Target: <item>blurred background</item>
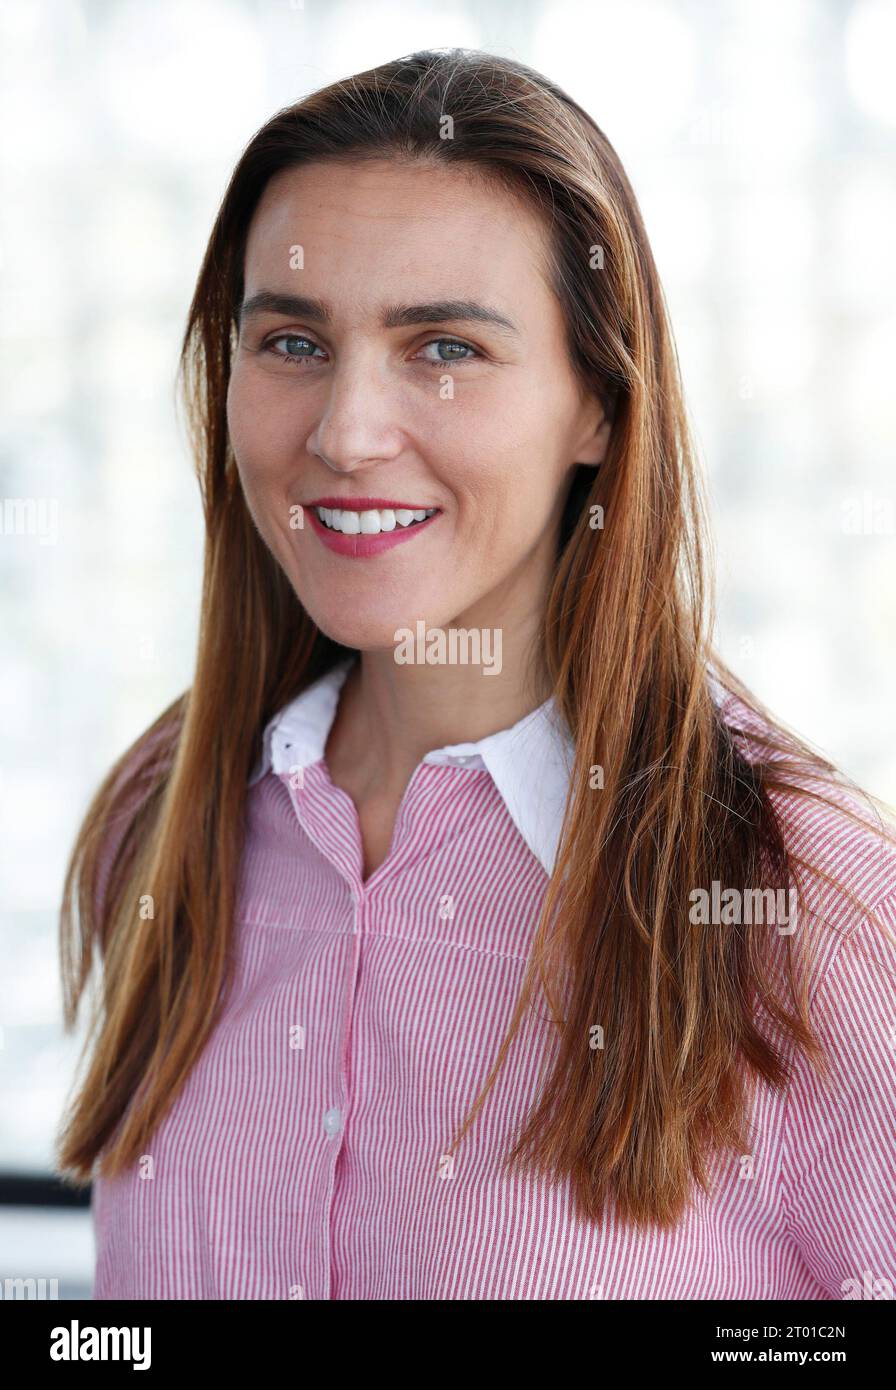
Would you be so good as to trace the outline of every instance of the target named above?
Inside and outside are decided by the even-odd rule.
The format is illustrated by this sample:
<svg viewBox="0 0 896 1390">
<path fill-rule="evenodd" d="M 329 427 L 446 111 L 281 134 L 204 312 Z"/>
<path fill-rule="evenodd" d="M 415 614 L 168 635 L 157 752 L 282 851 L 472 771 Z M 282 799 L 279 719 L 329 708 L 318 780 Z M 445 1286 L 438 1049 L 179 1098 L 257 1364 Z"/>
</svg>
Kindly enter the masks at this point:
<svg viewBox="0 0 896 1390">
<path fill-rule="evenodd" d="M 515 57 L 545 72 L 588 109 L 618 150 L 639 198 L 669 303 L 697 442 L 710 484 L 717 551 L 719 646 L 726 660 L 771 708 L 870 790 L 896 804 L 896 743 L 892 730 L 896 669 L 896 392 L 896 281 L 892 261 L 896 220 L 896 5 L 889 0 L 561 0 L 456 0 L 450 5 L 383 0 L 5 0 L 0 10 L 0 556 L 2 628 L 0 782 L 0 1294 L 7 1278 L 57 1279 L 58 1297 L 89 1298 L 94 1250 L 86 1198 L 74 1205 L 51 1181 L 53 1135 L 74 1074 L 81 1037 L 62 1038 L 56 936 L 65 861 L 91 793 L 114 759 L 191 680 L 201 569 L 201 507 L 173 388 L 179 340 L 210 225 L 234 163 L 252 134 L 274 111 L 329 81 L 423 47 L 471 46 Z"/>
</svg>

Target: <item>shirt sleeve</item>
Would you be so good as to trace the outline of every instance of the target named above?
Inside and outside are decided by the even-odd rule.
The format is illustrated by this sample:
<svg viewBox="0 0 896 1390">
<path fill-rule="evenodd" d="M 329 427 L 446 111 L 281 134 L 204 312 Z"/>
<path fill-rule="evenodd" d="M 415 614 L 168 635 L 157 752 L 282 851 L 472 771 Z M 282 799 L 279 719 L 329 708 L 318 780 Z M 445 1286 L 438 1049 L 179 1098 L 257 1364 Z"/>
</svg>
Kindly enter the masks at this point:
<svg viewBox="0 0 896 1390">
<path fill-rule="evenodd" d="M 889 936 L 866 918 L 841 941 L 818 987 L 812 1007 L 813 1024 L 827 1054 L 831 1073 L 828 1082 L 819 1077 L 807 1058 L 801 1057 L 794 1071 L 789 1097 L 782 1165 L 782 1179 L 788 1230 L 813 1275 L 834 1299 L 893 1298 L 896 1293 L 896 944 L 896 889 L 873 908 Z"/>
</svg>

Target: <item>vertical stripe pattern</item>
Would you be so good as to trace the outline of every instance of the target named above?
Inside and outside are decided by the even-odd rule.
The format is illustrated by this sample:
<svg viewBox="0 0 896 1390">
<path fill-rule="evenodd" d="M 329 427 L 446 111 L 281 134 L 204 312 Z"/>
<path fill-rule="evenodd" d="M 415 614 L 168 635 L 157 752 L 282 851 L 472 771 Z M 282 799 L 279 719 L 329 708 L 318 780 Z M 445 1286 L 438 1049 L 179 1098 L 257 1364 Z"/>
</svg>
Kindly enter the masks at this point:
<svg viewBox="0 0 896 1390">
<path fill-rule="evenodd" d="M 537 1093 L 544 1059 L 555 1043 L 548 1025 L 531 1009 L 475 1126 L 452 1160 L 445 1151 L 486 1077 L 511 1018 L 548 876 L 519 833 L 487 769 L 421 762 L 401 802 L 389 855 L 365 883 L 358 814 L 321 759 L 306 768 L 301 789 L 270 770 L 251 789 L 237 913 L 235 985 L 220 1022 L 140 1163 L 117 1179 L 95 1182 L 96 1298 L 171 1299 L 837 1299 L 896 1289 L 896 952 L 882 935 L 826 889 L 811 900 L 814 939 L 813 1016 L 830 1052 L 834 1086 L 823 1088 L 808 1065 L 798 1061 L 789 1095 L 757 1090 L 749 1154 L 716 1158 L 710 1193 L 698 1192 L 677 1228 L 631 1231 L 612 1216 L 591 1224 L 575 1216 L 568 1185 L 505 1172 L 501 1162 Z M 896 874 L 872 837 L 835 811 L 784 799 L 777 804 L 795 847 L 871 896 L 896 936 Z"/>
</svg>

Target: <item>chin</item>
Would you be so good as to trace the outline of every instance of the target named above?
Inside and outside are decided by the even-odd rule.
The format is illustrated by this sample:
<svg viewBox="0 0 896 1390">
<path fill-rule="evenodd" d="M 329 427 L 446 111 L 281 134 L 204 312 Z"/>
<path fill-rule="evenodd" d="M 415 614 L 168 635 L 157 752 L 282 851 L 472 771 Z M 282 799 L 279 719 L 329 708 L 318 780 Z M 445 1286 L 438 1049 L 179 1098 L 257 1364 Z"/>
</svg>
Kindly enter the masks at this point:
<svg viewBox="0 0 896 1390">
<path fill-rule="evenodd" d="M 328 606 L 328 611 L 318 611 L 306 606 L 310 616 L 320 630 L 332 640 L 344 646 L 362 651 L 394 651 L 396 644 L 396 633 L 402 628 L 413 627 L 419 614 L 407 618 L 405 608 L 393 617 L 382 613 L 366 616 L 355 611 L 349 616 L 345 610 L 335 612 Z"/>
</svg>

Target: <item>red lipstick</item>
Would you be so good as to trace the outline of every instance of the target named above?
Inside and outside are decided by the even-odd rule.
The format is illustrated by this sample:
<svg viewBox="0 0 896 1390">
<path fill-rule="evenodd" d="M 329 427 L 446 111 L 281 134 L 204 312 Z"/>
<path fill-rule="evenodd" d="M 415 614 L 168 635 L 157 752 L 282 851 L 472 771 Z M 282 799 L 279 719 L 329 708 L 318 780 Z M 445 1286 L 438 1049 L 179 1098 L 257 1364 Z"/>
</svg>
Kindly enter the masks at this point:
<svg viewBox="0 0 896 1390">
<path fill-rule="evenodd" d="M 327 548 L 339 555 L 354 558 L 367 558 L 375 556 L 420 534 L 439 518 L 441 513 L 438 509 L 427 519 L 404 526 L 396 525 L 395 530 L 373 534 L 346 534 L 326 527 L 317 515 L 315 507 L 346 509 L 359 512 L 365 510 L 430 510 L 425 504 L 412 505 L 407 502 L 368 497 L 354 498 L 324 497 L 305 505 L 304 509 L 309 516 L 311 528 Z"/>
</svg>

